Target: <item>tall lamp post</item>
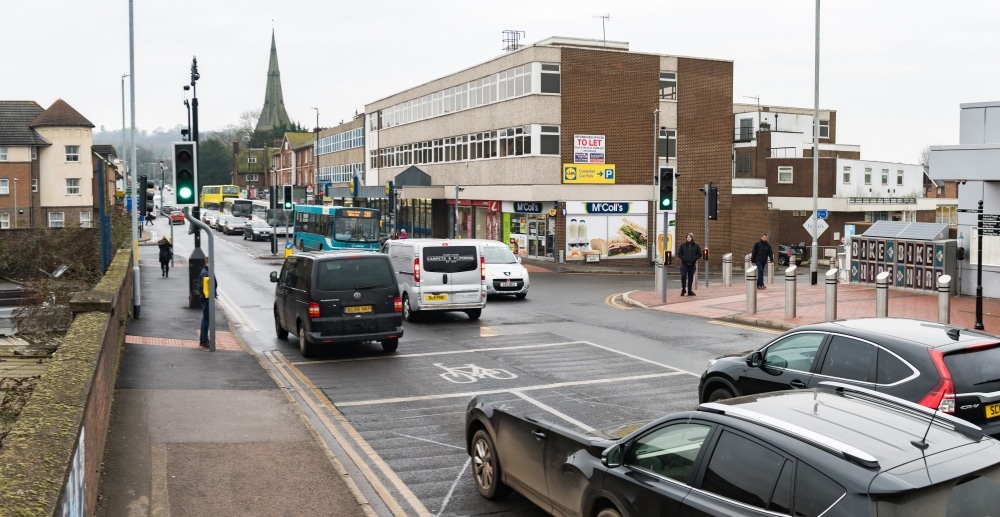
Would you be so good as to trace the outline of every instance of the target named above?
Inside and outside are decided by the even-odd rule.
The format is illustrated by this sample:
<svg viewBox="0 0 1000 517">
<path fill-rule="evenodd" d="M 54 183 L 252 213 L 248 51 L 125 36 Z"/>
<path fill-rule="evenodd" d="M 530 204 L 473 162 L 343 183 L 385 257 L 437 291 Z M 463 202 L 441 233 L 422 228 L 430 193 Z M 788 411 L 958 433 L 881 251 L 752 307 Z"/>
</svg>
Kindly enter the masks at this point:
<svg viewBox="0 0 1000 517">
<path fill-rule="evenodd" d="M 820 0 L 815 1 L 815 40 L 814 105 L 813 138 L 813 224 L 811 232 L 812 237 L 810 265 L 811 285 L 816 285 L 818 281 L 817 265 L 819 252 L 818 247 L 818 160 L 819 152 L 818 148 L 819 126 L 819 67 L 820 45 Z"/>
<path fill-rule="evenodd" d="M 13 208 L 15 218 L 14 223 L 14 228 L 17 228 L 19 221 L 17 203 L 17 194 L 18 178 L 14 177 L 14 197 L 13 195 L 14 202 L 14 210 Z"/>
<path fill-rule="evenodd" d="M 454 214 L 455 212 L 454 234 L 454 238 L 459 238 L 460 219 L 459 196 L 460 192 L 464 191 L 464 188 L 456 184 L 455 191 L 455 207 Z"/>
<path fill-rule="evenodd" d="M 122 162 L 124 171 L 127 176 L 127 162 L 128 154 L 126 146 L 126 123 L 125 116 L 126 118 L 125 103 L 125 86 L 124 79 L 130 75 L 128 74 L 123 74 L 121 78 L 122 102 L 122 123 L 123 127 L 122 134 Z"/>
<path fill-rule="evenodd" d="M 134 15 L 133 0 L 129 0 L 129 56 L 130 70 L 129 74 L 130 80 L 130 113 L 131 121 L 129 146 L 132 150 L 130 155 L 132 190 L 131 188 L 132 208 L 131 224 L 132 228 L 132 264 L 134 293 L 133 302 L 133 317 L 139 320 L 141 308 L 141 277 L 139 265 L 138 246 L 139 229 L 138 224 L 138 183 L 135 146 L 135 128 L 136 124 L 135 109 L 135 62 L 134 39 Z"/>
</svg>

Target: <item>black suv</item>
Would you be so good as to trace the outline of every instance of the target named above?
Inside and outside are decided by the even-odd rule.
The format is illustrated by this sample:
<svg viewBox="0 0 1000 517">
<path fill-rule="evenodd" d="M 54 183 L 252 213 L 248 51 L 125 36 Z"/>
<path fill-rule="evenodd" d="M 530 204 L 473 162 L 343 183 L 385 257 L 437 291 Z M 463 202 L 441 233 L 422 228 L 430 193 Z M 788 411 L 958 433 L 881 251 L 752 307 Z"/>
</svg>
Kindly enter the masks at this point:
<svg viewBox="0 0 1000 517">
<path fill-rule="evenodd" d="M 270 272 L 270 281 L 277 283 L 274 307 L 274 320 L 278 339 L 287 339 L 289 331 L 294 331 L 298 338 L 300 351 L 304 357 L 312 357 L 319 347 L 352 342 L 379 341 L 386 352 L 394 352 L 402 335 L 402 302 L 389 258 L 379 253 L 359 251 L 297 252 L 287 257 L 280 273 Z"/>
<path fill-rule="evenodd" d="M 919 320 L 896 318 L 861 318 L 822 323 L 795 328 L 753 351 L 712 360 L 699 381 L 699 400 L 704 402 L 770 391 L 813 387 L 825 380 L 845 382 L 888 394 L 953 415 L 983 427 L 987 434 L 1000 438 L 1000 337 L 969 329 Z"/>
<path fill-rule="evenodd" d="M 1000 505 L 1000 442 L 982 434 L 981 428 L 964 421 L 888 395 L 844 384 L 823 383 L 819 388 L 763 394 L 701 404 L 697 410 L 672 414 L 646 424 L 622 425 L 604 431 L 580 432 L 560 422 L 511 415 L 511 399 L 489 403 L 476 396 L 467 407 L 466 436 L 475 485 L 483 497 L 497 499 L 514 489 L 552 514 L 605 517 L 658 515 L 852 517 L 864 516 L 951 517 L 983 517 L 995 515 Z"/>
</svg>

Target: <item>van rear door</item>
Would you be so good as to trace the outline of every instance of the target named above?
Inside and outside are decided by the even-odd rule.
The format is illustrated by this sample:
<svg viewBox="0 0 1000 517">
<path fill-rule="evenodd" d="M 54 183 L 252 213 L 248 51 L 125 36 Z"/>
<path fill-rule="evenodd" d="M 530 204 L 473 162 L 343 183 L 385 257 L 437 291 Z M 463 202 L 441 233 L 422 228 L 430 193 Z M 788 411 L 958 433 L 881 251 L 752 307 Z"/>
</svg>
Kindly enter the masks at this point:
<svg viewBox="0 0 1000 517">
<path fill-rule="evenodd" d="M 480 303 L 482 286 L 479 253 L 477 245 L 430 245 L 423 247 L 421 257 L 421 294 L 423 305 L 432 309 L 434 305 L 447 306 L 474 304 Z"/>
</svg>

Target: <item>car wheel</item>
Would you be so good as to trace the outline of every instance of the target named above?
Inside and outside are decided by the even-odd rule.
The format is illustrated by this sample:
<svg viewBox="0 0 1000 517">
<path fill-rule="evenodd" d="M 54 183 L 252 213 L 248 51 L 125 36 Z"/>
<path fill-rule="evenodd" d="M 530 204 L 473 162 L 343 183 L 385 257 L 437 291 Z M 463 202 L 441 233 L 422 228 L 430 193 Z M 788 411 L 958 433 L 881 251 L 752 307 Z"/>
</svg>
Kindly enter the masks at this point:
<svg viewBox="0 0 1000 517">
<path fill-rule="evenodd" d="M 402 297 L 402 316 L 405 321 L 409 322 L 413 322 L 415 318 L 415 315 L 411 309 L 409 301 L 408 295 L 404 293 Z"/>
<path fill-rule="evenodd" d="M 482 309 L 475 309 L 471 310 L 465 311 L 468 316 L 470 320 L 477 320 L 481 317 Z"/>
<path fill-rule="evenodd" d="M 381 344 L 383 351 L 389 353 L 394 352 L 397 350 L 399 342 L 398 338 L 394 338 L 392 339 L 388 339 L 381 342 Z"/>
<path fill-rule="evenodd" d="M 621 515 L 616 509 L 612 508 L 605 508 L 600 511 L 597 515 L 597 517 L 621 517 Z"/>
<path fill-rule="evenodd" d="M 516 300 L 517 299 L 525 299 L 527 295 L 527 293 L 519 293 L 515 295 Z"/>
<path fill-rule="evenodd" d="M 709 396 L 706 402 L 714 402 L 725 399 L 733 398 L 734 395 L 729 389 L 722 387 L 713 390 Z"/>
<path fill-rule="evenodd" d="M 298 330 L 298 336 L 300 353 L 304 358 L 308 358 L 313 357 L 314 353 L 314 348 L 306 339 L 306 332 L 300 323 Z"/>
<path fill-rule="evenodd" d="M 280 319 L 277 313 L 277 311 L 275 308 L 274 315 L 274 319 L 276 335 L 278 339 L 285 340 L 288 338 L 288 331 L 283 328 L 281 324 Z"/>
<path fill-rule="evenodd" d="M 511 489 L 500 481 L 501 475 L 499 460 L 493 443 L 486 430 L 479 430 L 474 434 L 472 445 L 472 460 L 474 480 L 478 491 L 484 498 L 493 500 L 504 498 L 510 494 Z"/>
</svg>

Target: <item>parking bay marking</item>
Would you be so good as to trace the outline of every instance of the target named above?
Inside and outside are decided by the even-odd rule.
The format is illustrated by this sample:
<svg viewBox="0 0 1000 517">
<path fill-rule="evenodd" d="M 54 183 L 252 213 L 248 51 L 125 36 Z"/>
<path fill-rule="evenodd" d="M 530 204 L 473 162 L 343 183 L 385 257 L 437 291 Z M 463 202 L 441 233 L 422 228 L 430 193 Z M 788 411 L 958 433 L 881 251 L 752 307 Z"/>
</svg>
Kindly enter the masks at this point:
<svg viewBox="0 0 1000 517">
<path fill-rule="evenodd" d="M 571 345 L 585 343 L 580 341 L 569 341 L 565 342 L 493 347 L 485 348 L 454 350 L 446 351 L 406 354 L 394 354 L 390 356 L 375 356 L 358 358 L 292 362 L 293 365 L 315 365 L 329 363 L 354 362 L 359 361 L 382 360 L 394 360 L 417 357 L 422 357 L 474 353 L 492 351 L 499 351 L 540 348 L 546 347 Z"/>
</svg>

